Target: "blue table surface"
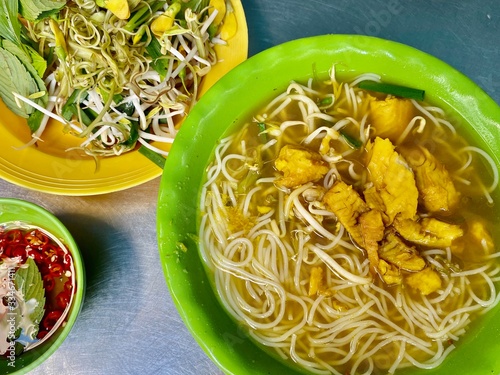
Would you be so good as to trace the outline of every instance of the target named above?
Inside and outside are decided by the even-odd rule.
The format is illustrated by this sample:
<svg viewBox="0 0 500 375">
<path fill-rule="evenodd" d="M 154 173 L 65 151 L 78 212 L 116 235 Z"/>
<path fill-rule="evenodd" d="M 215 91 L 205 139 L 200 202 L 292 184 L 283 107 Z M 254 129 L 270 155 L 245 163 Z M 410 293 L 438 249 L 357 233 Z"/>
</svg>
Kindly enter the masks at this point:
<svg viewBox="0 0 500 375">
<path fill-rule="evenodd" d="M 46 194 L 25 189 L 0 180 L 0 196 L 20 198 L 36 203 L 55 213 L 74 235 L 84 255 L 87 274 L 87 286 L 85 303 L 74 328 L 59 349 L 31 374 L 222 374 L 202 351 L 186 329 L 176 310 L 167 288 L 161 267 L 157 248 L 156 225 L 156 209 L 160 178 L 123 192 L 88 197 L 69 197 Z M 500 0 L 463 1 L 459 0 L 367 0 L 363 1 L 345 0 L 242 0 L 247 19 L 249 36 L 249 56 L 286 41 L 309 36 L 334 33 L 371 35 L 407 44 L 437 57 L 464 73 L 486 91 L 496 102 L 500 104 Z"/>
</svg>

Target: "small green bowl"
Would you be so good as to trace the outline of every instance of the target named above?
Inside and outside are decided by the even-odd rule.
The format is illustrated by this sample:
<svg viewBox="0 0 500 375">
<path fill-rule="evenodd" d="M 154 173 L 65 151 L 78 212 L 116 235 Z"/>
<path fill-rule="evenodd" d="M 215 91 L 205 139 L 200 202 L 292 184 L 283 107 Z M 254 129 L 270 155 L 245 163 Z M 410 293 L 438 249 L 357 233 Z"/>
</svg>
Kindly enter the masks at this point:
<svg viewBox="0 0 500 375">
<path fill-rule="evenodd" d="M 0 198 L 0 224 L 10 222 L 17 221 L 42 228 L 60 239 L 72 255 L 76 278 L 76 289 L 70 309 L 66 317 L 66 325 L 57 329 L 46 341 L 30 350 L 23 353 L 13 361 L 15 367 L 9 365 L 10 361 L 4 359 L 0 359 L 0 374 L 25 374 L 39 365 L 55 352 L 68 335 L 74 324 L 81 309 L 84 297 L 85 287 L 85 276 L 84 265 L 78 247 L 69 231 L 66 228 L 54 215 L 45 209 L 32 203 L 17 199 Z"/>
<path fill-rule="evenodd" d="M 198 206 L 203 176 L 218 141 L 231 127 L 250 119 L 251 115 L 287 86 L 292 80 L 304 82 L 315 73 L 324 77 L 335 62 L 338 74 L 346 77 L 368 72 L 379 74 L 383 81 L 426 90 L 426 100 L 442 107 L 462 126 L 460 131 L 471 139 L 471 143 L 483 148 L 494 158 L 498 169 L 500 152 L 500 107 L 474 83 L 458 71 L 436 58 L 408 46 L 376 38 L 357 35 L 326 35 L 292 41 L 269 49 L 245 61 L 218 81 L 197 104 L 184 123 L 169 154 L 161 181 L 158 206 L 158 236 L 160 255 L 167 283 L 174 301 L 182 318 L 194 337 L 210 358 L 227 374 L 300 374 L 299 370 L 288 366 L 253 343 L 231 319 L 219 303 L 205 272 L 195 240 L 198 228 Z M 500 374 L 500 305 L 481 319 L 481 326 L 475 327 L 459 341 L 458 346 L 438 368 L 431 370 L 407 369 L 396 374 L 432 375 L 439 374 L 466 374 L 471 375 Z M 493 197 L 500 201 L 498 188 Z"/>
</svg>

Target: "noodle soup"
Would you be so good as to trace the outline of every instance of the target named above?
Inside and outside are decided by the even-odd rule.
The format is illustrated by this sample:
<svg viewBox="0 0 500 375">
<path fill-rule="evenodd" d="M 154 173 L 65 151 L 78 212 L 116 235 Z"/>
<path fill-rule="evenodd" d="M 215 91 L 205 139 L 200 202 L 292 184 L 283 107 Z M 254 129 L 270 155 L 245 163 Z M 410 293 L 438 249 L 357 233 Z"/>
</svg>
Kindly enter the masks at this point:
<svg viewBox="0 0 500 375">
<path fill-rule="evenodd" d="M 460 133 L 459 124 L 441 109 L 423 101 L 380 92 L 369 83 L 381 81 L 375 74 L 364 74 L 348 82 L 339 82 L 333 70 L 326 82 L 292 83 L 242 128 L 220 141 L 206 175 L 201 197 L 200 250 L 222 304 L 232 317 L 247 326 L 249 336 L 264 346 L 272 348 L 280 356 L 313 373 L 328 374 L 392 373 L 407 367 L 434 368 L 440 365 L 468 331 L 472 322 L 493 308 L 499 300 L 497 285 L 500 275 L 494 228 L 499 219 L 493 208 L 499 175 L 494 162 L 482 149 L 470 145 Z"/>
</svg>

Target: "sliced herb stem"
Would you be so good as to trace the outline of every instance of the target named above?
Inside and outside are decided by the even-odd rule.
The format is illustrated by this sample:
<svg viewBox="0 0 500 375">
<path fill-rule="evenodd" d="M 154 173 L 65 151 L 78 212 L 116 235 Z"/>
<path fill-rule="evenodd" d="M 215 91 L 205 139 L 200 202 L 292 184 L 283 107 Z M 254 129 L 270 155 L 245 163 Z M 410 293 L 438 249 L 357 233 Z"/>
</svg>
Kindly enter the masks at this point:
<svg viewBox="0 0 500 375">
<path fill-rule="evenodd" d="M 423 101 L 425 95 L 425 91 L 423 90 L 402 86 L 390 84 L 371 81 L 361 81 L 358 86 L 359 88 L 371 91 L 379 92 L 396 96 L 404 98 L 413 99 Z"/>
</svg>

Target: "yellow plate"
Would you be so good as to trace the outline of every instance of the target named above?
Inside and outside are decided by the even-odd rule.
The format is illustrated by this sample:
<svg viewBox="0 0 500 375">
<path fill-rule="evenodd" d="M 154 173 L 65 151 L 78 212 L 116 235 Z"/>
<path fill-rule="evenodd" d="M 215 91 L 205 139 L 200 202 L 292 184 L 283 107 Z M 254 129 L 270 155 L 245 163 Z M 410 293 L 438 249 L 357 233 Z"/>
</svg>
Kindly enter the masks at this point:
<svg viewBox="0 0 500 375">
<path fill-rule="evenodd" d="M 24 119 L 19 118 L 7 109 L 0 99 L 0 139 L 2 143 L 0 150 L 0 177 L 15 184 L 28 188 L 49 193 L 64 195 L 92 195 L 113 192 L 133 187 L 151 180 L 161 175 L 162 169 L 157 166 L 137 151 L 132 151 L 119 156 L 100 159 L 98 170 L 93 158 L 84 156 L 79 151 L 65 151 L 71 147 L 78 146 L 82 140 L 72 135 L 63 134 L 63 125 L 53 120 L 42 135 L 43 142 L 38 142 L 38 145 L 19 149 L 32 138 Z M 219 61 L 203 79 L 199 96 L 203 95 L 219 78 L 247 58 L 248 48 L 248 34 L 245 16 L 240 0 L 231 0 L 233 12 L 225 17 L 235 17 L 237 27 L 235 35 L 226 35 L 227 45 L 219 45 L 215 47 Z M 234 21 L 228 19 L 221 31 L 225 32 L 224 27 Z M 157 143 L 157 147 L 169 147 Z"/>
</svg>

